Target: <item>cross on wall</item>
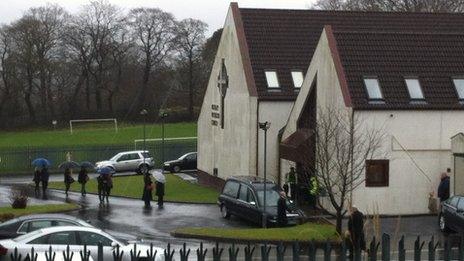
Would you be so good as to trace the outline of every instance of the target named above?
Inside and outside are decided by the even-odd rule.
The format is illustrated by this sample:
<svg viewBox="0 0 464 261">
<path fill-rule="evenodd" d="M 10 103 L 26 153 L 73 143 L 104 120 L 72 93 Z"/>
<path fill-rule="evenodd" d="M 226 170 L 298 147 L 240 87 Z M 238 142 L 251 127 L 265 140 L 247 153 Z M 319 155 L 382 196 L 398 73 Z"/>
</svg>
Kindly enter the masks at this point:
<svg viewBox="0 0 464 261">
<path fill-rule="evenodd" d="M 228 87 L 229 83 L 229 79 L 225 63 L 225 59 L 223 57 L 222 61 L 221 68 L 220 72 L 218 76 L 218 84 L 217 84 L 221 97 L 221 105 L 220 103 L 221 111 L 221 128 L 224 129 L 224 102 Z"/>
</svg>

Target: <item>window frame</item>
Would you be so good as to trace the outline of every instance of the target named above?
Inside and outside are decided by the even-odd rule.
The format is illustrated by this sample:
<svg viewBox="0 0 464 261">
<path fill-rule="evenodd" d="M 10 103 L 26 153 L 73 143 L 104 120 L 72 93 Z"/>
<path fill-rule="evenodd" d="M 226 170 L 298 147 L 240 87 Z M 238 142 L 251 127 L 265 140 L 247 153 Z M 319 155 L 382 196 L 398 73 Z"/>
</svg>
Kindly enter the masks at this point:
<svg viewBox="0 0 464 261">
<path fill-rule="evenodd" d="M 363 82 L 365 90 L 366 91 L 369 102 L 383 102 L 385 101 L 385 97 L 382 89 L 380 83 L 379 79 L 377 76 L 373 76 L 365 75 L 367 76 L 363 76 Z M 371 98 L 369 94 L 369 89 L 366 83 L 366 80 L 374 80 L 378 83 L 377 84 L 381 98 Z"/>
<path fill-rule="evenodd" d="M 300 90 L 302 88 L 304 81 L 305 76 L 302 70 L 300 70 L 294 69 L 296 70 L 291 70 L 290 73 L 292 78 L 293 88 L 296 90 Z M 295 79 L 293 75 L 295 73 L 301 73 L 302 79 L 301 84 L 300 86 L 296 86 L 295 81 Z"/>
<path fill-rule="evenodd" d="M 369 159 L 371 160 L 366 160 L 365 165 L 365 186 L 368 187 L 389 187 L 389 165 L 390 161 L 387 159 Z M 383 182 L 376 182 L 370 181 L 368 177 L 370 176 L 368 170 L 368 169 L 371 164 L 380 164 L 384 165 L 384 171 L 385 169 L 384 177 L 385 181 Z"/>
<path fill-rule="evenodd" d="M 425 102 L 425 96 L 420 79 L 416 76 L 404 76 L 404 80 L 409 96 L 411 101 L 418 101 Z M 413 98 L 411 95 L 410 87 L 408 84 L 408 80 L 416 80 L 418 83 L 419 88 L 422 98 Z"/>
<path fill-rule="evenodd" d="M 280 90 L 282 88 L 280 82 L 278 73 L 276 69 L 265 69 L 264 71 L 265 81 L 266 79 L 267 89 L 270 90 Z M 277 85 L 277 87 L 272 87 L 269 85 L 269 81 L 267 75 L 268 71 L 270 73 L 275 73 Z"/>
<path fill-rule="evenodd" d="M 455 76 L 451 78 L 452 82 L 454 86 L 454 90 L 458 98 L 459 102 L 464 103 L 464 95 L 462 98 L 459 94 L 459 93 L 455 80 L 459 80 L 464 82 L 464 76 Z M 463 88 L 463 95 L 464 93 L 464 86 Z"/>
</svg>

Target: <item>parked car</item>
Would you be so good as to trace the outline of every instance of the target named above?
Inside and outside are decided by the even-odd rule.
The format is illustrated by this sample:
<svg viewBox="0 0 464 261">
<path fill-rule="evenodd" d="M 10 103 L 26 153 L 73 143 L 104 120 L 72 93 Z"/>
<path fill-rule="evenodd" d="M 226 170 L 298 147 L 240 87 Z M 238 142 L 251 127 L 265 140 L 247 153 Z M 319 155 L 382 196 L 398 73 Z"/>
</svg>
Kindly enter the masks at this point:
<svg viewBox="0 0 464 261">
<path fill-rule="evenodd" d="M 183 170 L 196 170 L 197 166 L 197 152 L 191 152 L 186 154 L 175 160 L 164 162 L 164 167 L 162 168 L 166 171 L 177 173 Z"/>
<path fill-rule="evenodd" d="M 96 228 L 70 226 L 64 226 L 60 227 L 55 227 L 40 229 L 13 239 L 0 240 L 0 261 L 9 260 L 10 255 L 16 247 L 20 255 L 25 256 L 30 253 L 32 246 L 36 252 L 48 252 L 50 245 L 55 252 L 63 252 L 69 244 L 70 251 L 75 252 L 80 252 L 85 244 L 90 252 L 91 257 L 97 261 L 98 248 L 98 244 L 102 242 L 103 248 L 103 260 L 113 260 L 113 251 L 118 245 L 120 250 L 124 252 L 122 260 L 127 261 L 131 261 L 130 251 L 134 249 L 134 243 L 127 243 L 117 240 L 110 235 Z M 140 250 L 140 260 L 148 260 L 147 255 L 147 251 L 150 247 L 143 244 L 137 244 L 137 250 Z M 158 252 L 155 260 L 164 260 L 163 251 L 161 248 L 155 248 L 152 250 Z"/>
<path fill-rule="evenodd" d="M 93 227 L 89 223 L 71 216 L 62 214 L 38 214 L 36 215 L 29 215 L 16 218 L 10 220 L 0 224 L 0 239 L 4 239 L 13 238 L 32 232 L 39 229 L 51 227 L 62 226 L 74 226 Z"/>
<path fill-rule="evenodd" d="M 232 214 L 250 221 L 261 226 L 264 212 L 264 193 L 266 193 L 266 202 L 267 223 L 274 226 L 277 222 L 277 203 L 280 196 L 279 193 L 281 190 L 274 182 L 266 182 L 266 192 L 264 190 L 264 180 L 258 177 L 245 176 L 241 177 L 234 177 L 227 179 L 221 194 L 218 199 L 218 204 L 223 217 L 228 219 Z M 288 224 L 298 224 L 302 222 L 305 217 L 304 212 L 297 208 L 292 202 L 288 200 L 287 203 L 290 210 L 287 213 Z"/>
<path fill-rule="evenodd" d="M 449 232 L 453 231 L 457 232 L 464 233 L 464 196 L 453 196 L 441 203 L 441 209 L 439 215 L 439 227 L 442 232 Z"/>
<path fill-rule="evenodd" d="M 127 151 L 125 152 L 121 152 L 117 154 L 110 159 L 105 161 L 101 161 L 96 163 L 96 168 L 99 169 L 104 167 L 108 167 L 112 169 L 116 172 L 127 171 L 135 171 L 139 173 L 144 173 L 150 169 L 154 167 L 154 160 L 148 151 Z"/>
</svg>

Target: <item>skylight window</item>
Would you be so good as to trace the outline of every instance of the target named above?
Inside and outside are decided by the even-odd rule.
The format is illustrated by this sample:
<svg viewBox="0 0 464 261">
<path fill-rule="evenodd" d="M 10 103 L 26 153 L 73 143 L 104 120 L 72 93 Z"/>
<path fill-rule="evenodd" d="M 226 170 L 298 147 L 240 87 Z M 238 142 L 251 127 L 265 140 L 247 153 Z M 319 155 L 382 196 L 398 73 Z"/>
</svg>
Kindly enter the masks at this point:
<svg viewBox="0 0 464 261">
<path fill-rule="evenodd" d="M 454 84 L 458 95 L 459 99 L 464 101 L 464 78 L 455 78 L 457 79 L 453 79 Z"/>
<path fill-rule="evenodd" d="M 292 71 L 291 73 L 293 81 L 294 87 L 295 88 L 301 88 L 304 79 L 303 72 L 299 71 Z"/>
<path fill-rule="evenodd" d="M 376 78 L 365 78 L 364 81 L 368 94 L 370 100 L 383 100 L 383 98 L 379 83 L 378 79 Z"/>
<path fill-rule="evenodd" d="M 275 71 L 265 71 L 266 80 L 267 82 L 268 88 L 280 88 L 279 82 L 278 79 L 277 72 Z"/>
<path fill-rule="evenodd" d="M 416 78 L 406 78 L 405 80 L 410 97 L 413 100 L 424 100 L 424 96 L 419 80 Z"/>
</svg>

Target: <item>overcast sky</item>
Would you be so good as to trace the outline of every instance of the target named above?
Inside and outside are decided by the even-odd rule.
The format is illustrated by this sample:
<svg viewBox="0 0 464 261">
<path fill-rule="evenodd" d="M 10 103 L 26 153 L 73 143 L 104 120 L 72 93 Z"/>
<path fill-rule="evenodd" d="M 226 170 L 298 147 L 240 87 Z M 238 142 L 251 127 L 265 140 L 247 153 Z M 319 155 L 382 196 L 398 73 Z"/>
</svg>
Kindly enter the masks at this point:
<svg viewBox="0 0 464 261">
<path fill-rule="evenodd" d="M 200 19 L 206 22 L 209 26 L 209 33 L 223 26 L 225 17 L 230 1 L 224 0 L 109 0 L 109 2 L 121 7 L 126 10 L 135 7 L 158 7 L 175 15 L 177 19 L 192 18 Z M 77 12 L 82 5 L 90 2 L 83 0 L 0 0 L 0 23 L 8 23 L 20 17 L 28 8 L 44 5 L 47 3 L 58 3 L 70 12 L 73 13 Z M 236 0 L 240 7 L 278 8 L 306 9 L 316 0 Z"/>
</svg>

